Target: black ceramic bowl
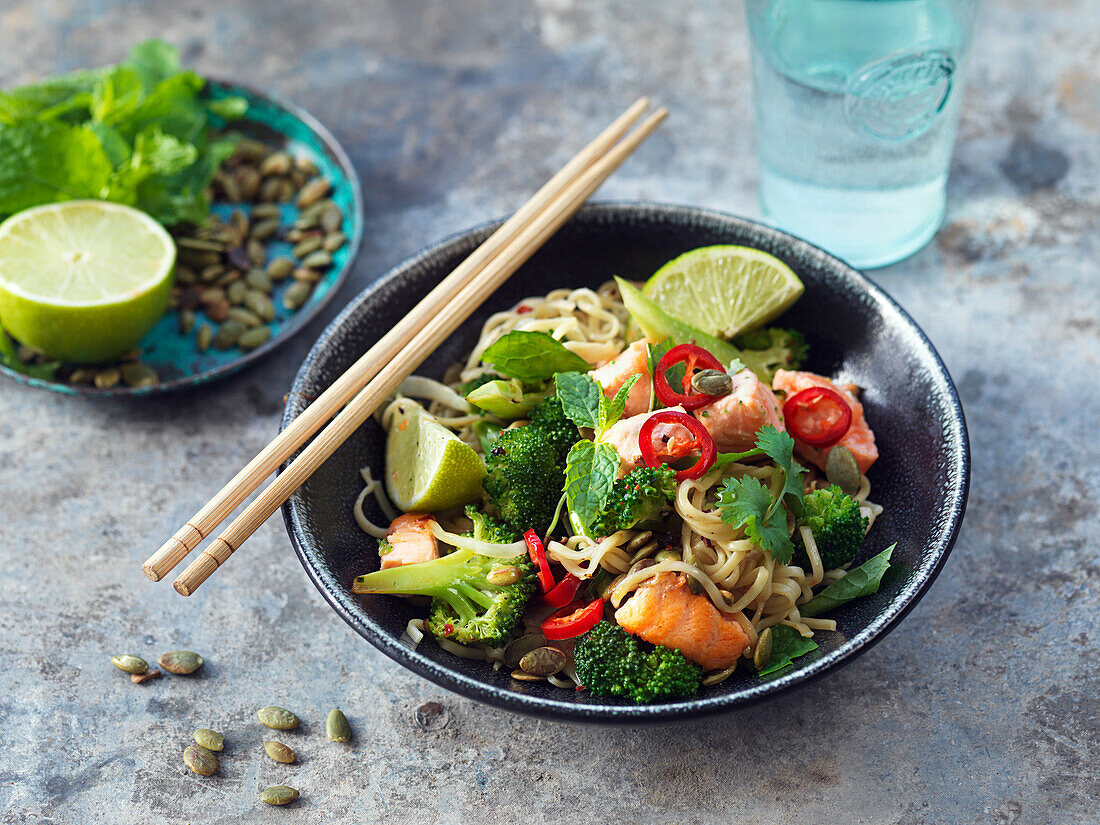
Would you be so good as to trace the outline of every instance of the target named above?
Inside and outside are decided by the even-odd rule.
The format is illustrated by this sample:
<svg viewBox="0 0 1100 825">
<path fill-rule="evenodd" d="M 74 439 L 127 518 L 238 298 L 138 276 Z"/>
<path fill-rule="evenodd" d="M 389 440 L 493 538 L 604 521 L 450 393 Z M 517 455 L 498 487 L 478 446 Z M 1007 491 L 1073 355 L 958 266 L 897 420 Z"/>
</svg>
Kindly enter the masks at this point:
<svg viewBox="0 0 1100 825">
<path fill-rule="evenodd" d="M 643 707 L 538 683 L 519 683 L 483 662 L 455 658 L 427 638 L 414 650 L 399 640 L 409 619 L 424 613 L 400 598 L 355 596 L 349 591 L 354 576 L 378 567 L 374 541 L 358 529 L 351 510 L 362 485 L 358 468 L 369 464 L 379 477 L 383 463 L 384 433 L 372 420 L 362 427 L 285 503 L 284 518 L 296 551 L 308 575 L 339 615 L 358 633 L 396 661 L 445 688 L 510 710 L 582 721 L 633 723 L 691 717 L 726 711 L 772 697 L 849 662 L 884 636 L 913 606 L 935 579 L 956 539 L 967 497 L 970 457 L 963 414 L 953 383 L 932 345 L 910 317 L 876 285 L 848 265 L 805 242 L 767 227 L 715 211 L 651 204 L 599 204 L 582 210 L 418 370 L 435 378 L 470 349 L 486 316 L 561 286 L 597 286 L 615 274 L 642 280 L 679 253 L 704 245 L 730 243 L 760 247 L 785 261 L 805 281 L 806 293 L 780 322 L 803 331 L 812 349 L 808 368 L 824 374 L 841 373 L 864 388 L 863 402 L 881 453 L 870 473 L 874 499 L 886 508 L 870 533 L 861 561 L 896 541 L 895 568 L 877 594 L 834 610 L 838 631 L 816 635 L 821 654 L 766 681 L 743 671 L 685 701 Z M 496 228 L 483 226 L 437 244 L 400 265 L 358 296 L 324 332 L 298 373 L 284 413 L 284 426 Z"/>
</svg>

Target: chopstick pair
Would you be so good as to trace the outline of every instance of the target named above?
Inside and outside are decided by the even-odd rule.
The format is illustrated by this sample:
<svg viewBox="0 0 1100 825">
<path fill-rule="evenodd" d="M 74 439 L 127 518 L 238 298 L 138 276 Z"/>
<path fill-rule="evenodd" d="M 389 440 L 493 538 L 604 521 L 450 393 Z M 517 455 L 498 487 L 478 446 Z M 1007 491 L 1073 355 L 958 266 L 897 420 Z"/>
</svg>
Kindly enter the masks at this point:
<svg viewBox="0 0 1100 825">
<path fill-rule="evenodd" d="M 561 169 L 542 188 L 459 265 L 256 456 L 143 564 L 143 573 L 154 582 L 164 578 L 283 463 L 317 433 L 303 451 L 191 564 L 172 584 L 181 595 L 189 596 L 336 450 L 415 369 L 580 208 L 587 199 L 656 128 L 668 114 L 663 107 L 652 112 L 630 135 L 623 137 L 648 109 L 648 100 L 642 97 Z"/>
</svg>

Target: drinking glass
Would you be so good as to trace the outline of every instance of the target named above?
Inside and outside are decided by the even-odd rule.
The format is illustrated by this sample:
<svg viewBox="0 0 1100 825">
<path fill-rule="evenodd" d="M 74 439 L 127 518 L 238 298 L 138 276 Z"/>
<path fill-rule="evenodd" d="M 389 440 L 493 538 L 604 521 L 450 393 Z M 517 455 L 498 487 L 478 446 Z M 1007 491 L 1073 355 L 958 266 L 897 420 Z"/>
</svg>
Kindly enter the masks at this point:
<svg viewBox="0 0 1100 825">
<path fill-rule="evenodd" d="M 838 255 L 858 267 L 877 267 L 900 260 L 922 247 L 938 229 L 945 211 L 945 187 L 963 93 L 964 73 L 978 0 L 746 0 L 752 55 L 758 153 L 761 167 L 760 201 L 767 220 Z"/>
</svg>

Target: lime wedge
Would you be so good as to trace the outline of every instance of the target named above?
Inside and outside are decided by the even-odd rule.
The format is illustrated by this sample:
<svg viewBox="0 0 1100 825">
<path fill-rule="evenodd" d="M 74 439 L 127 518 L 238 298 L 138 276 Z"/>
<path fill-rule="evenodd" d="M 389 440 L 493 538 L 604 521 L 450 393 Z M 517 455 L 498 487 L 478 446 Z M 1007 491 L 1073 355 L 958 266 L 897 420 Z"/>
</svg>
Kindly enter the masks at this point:
<svg viewBox="0 0 1100 825">
<path fill-rule="evenodd" d="M 388 495 L 395 506 L 406 512 L 434 512 L 474 501 L 480 496 L 482 480 L 486 473 L 484 463 L 474 449 L 432 418 L 412 401 L 395 418 L 387 437 L 385 482 Z"/>
<path fill-rule="evenodd" d="M 0 224 L 0 323 L 13 337 L 51 357 L 74 363 L 98 363 L 111 360 L 132 349 L 168 309 L 176 251 L 172 238 L 158 222 L 134 208 L 102 201 L 70 201 L 36 207 L 17 213 Z"/>
<path fill-rule="evenodd" d="M 804 286 L 792 270 L 781 261 L 765 252 L 744 246 L 723 245 L 699 248 L 683 254 L 661 267 L 644 286 L 643 294 L 675 317 L 712 335 L 729 338 L 762 326 L 789 308 L 803 294 Z"/>
</svg>

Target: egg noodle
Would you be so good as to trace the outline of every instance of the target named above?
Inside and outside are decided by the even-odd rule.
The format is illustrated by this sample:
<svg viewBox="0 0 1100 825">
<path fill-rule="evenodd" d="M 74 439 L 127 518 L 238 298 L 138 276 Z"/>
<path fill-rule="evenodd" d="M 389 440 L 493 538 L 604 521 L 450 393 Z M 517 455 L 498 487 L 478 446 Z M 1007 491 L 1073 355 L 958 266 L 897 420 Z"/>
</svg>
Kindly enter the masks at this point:
<svg viewBox="0 0 1100 825">
<path fill-rule="evenodd" d="M 799 606 L 813 598 L 813 587 L 843 578 L 845 569 L 824 570 L 810 529 L 799 528 L 811 567 L 808 571 L 795 564 L 776 565 L 770 554 L 745 537 L 744 529 L 724 523 L 715 502 L 719 489 L 726 478 L 752 476 L 769 486 L 782 483 L 773 464 L 734 463 L 712 470 L 700 478 L 680 481 L 667 521 L 671 535 L 649 530 L 622 530 L 597 540 L 578 535 L 547 543 L 547 556 L 578 577 L 589 578 L 602 570 L 614 577 L 604 594 L 617 609 L 629 594 L 649 579 L 665 572 L 685 575 L 693 591 L 707 596 L 717 609 L 731 615 L 743 628 L 751 641 L 743 656 L 751 658 L 758 636 L 767 627 L 784 623 L 808 638 L 817 630 L 836 630 L 835 620 L 800 616 Z M 480 360 L 485 349 L 511 330 L 547 332 L 594 366 L 610 360 L 627 346 L 629 315 L 613 281 L 596 289 L 557 289 L 542 297 L 527 298 L 511 310 L 495 313 L 484 323 L 479 340 L 466 359 L 446 372 L 445 383 L 417 376 L 405 380 L 395 400 L 383 410 L 378 420 L 387 430 L 405 405 L 423 400 L 426 411 L 476 449 L 482 449 L 470 425 L 481 418 L 455 389 L 489 370 Z M 373 495 L 387 519 L 394 515 L 379 484 L 365 467 L 362 472 L 366 485 L 355 503 L 354 513 L 359 526 L 374 537 L 385 535 L 385 527 L 373 524 L 362 511 L 365 500 Z M 869 528 L 883 508 L 866 500 L 871 486 L 864 475 L 857 498 Z M 703 684 L 716 684 L 732 674 L 733 667 L 706 674 Z M 498 651 L 482 651 L 473 655 L 501 664 Z M 827 485 L 810 470 L 807 489 Z M 574 688 L 575 680 L 554 678 L 552 684 Z M 448 650 L 459 645 L 440 639 Z M 459 655 L 472 655 L 467 647 Z M 660 551 L 662 560 L 652 558 Z"/>
</svg>

